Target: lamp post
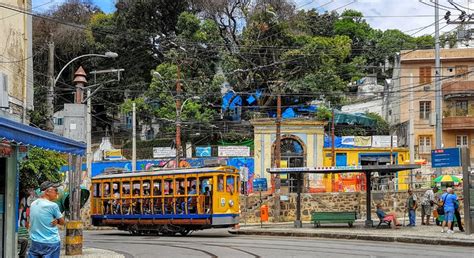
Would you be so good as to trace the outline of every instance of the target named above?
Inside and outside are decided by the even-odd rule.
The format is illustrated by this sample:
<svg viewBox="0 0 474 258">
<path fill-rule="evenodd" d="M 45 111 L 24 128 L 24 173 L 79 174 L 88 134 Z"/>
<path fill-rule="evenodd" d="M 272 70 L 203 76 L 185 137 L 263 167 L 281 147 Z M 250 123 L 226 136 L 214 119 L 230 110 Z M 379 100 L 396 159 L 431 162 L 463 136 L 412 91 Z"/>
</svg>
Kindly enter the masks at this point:
<svg viewBox="0 0 474 258">
<path fill-rule="evenodd" d="M 194 96 L 186 99 L 182 104 L 180 103 L 181 99 L 179 97 L 181 96 L 177 96 L 176 103 L 176 168 L 180 167 L 179 166 L 180 159 L 181 155 L 181 114 L 186 103 L 188 101 L 192 99 L 194 100 L 198 100 L 201 98 L 198 96 Z"/>
</svg>

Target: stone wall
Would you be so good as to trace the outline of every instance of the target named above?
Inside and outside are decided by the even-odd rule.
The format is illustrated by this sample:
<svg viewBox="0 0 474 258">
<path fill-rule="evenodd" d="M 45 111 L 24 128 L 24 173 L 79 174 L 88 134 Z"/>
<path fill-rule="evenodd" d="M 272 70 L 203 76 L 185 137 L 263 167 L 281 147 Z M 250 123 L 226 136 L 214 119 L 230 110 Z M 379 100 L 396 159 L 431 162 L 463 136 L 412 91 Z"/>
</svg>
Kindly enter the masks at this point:
<svg viewBox="0 0 474 258">
<path fill-rule="evenodd" d="M 302 194 L 301 212 L 303 221 L 309 221 L 311 216 L 311 212 L 316 211 L 356 211 L 358 219 L 366 219 L 366 192 L 356 192 L 354 193 L 308 193 Z M 386 212 L 396 212 L 399 217 L 403 217 L 404 213 L 406 200 L 408 197 L 408 192 L 386 192 L 374 191 L 372 194 L 372 220 L 378 220 L 375 212 L 377 203 L 381 203 Z M 280 214 L 279 218 L 275 218 L 274 209 L 275 211 L 275 198 L 270 198 L 262 204 L 269 206 L 269 221 L 272 222 L 278 221 L 282 222 L 295 220 L 296 214 L 296 194 L 288 194 L 288 201 L 280 201 Z M 245 197 L 241 197 L 241 203 L 242 211 L 241 222 L 253 223 L 260 221 L 260 211 L 259 206 L 247 212 L 243 209 L 243 203 L 245 203 Z M 420 202 L 423 195 L 426 190 L 414 191 Z M 461 192 L 456 192 L 459 198 L 463 197 Z M 417 214 L 419 217 L 421 204 L 417 210 Z M 460 204 L 462 210 L 462 200 Z M 256 198 L 252 196 L 248 198 Z"/>
</svg>

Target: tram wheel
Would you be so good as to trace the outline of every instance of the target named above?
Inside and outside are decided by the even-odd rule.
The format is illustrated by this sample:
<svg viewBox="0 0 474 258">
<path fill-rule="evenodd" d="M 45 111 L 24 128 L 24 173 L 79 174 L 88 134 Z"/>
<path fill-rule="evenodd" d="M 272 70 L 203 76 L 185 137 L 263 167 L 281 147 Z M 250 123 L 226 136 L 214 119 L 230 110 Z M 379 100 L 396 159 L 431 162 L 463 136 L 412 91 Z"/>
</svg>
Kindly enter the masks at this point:
<svg viewBox="0 0 474 258">
<path fill-rule="evenodd" d="M 189 234 L 191 230 L 187 229 L 184 229 L 179 232 L 181 236 L 185 236 Z"/>
</svg>

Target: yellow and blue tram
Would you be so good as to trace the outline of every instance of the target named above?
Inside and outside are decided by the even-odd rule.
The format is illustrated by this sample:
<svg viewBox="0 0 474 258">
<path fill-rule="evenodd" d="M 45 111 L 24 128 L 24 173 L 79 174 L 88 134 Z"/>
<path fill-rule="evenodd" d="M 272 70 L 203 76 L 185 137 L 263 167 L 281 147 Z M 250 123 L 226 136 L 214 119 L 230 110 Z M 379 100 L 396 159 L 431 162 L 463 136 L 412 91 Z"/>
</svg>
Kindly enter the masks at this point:
<svg viewBox="0 0 474 258">
<path fill-rule="evenodd" d="M 168 235 L 180 234 L 185 235 L 192 231 L 210 228 L 217 228 L 232 227 L 239 223 L 239 203 L 240 183 L 238 170 L 231 166 L 219 166 L 221 167 L 164 169 L 146 172 L 111 174 L 103 174 L 93 177 L 92 182 L 91 215 L 93 226 L 110 226 L 136 234 L 152 233 Z"/>
</svg>

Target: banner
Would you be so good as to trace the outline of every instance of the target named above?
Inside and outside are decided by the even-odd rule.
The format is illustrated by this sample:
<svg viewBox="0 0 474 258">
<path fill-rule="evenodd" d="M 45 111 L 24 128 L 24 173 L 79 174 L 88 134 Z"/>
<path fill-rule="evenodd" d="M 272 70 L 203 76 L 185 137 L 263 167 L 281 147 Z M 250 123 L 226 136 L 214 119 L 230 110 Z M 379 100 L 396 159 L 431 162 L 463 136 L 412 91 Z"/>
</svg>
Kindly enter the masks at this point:
<svg viewBox="0 0 474 258">
<path fill-rule="evenodd" d="M 209 147 L 196 147 L 195 151 L 196 155 L 196 157 L 211 157 L 211 153 L 212 151 L 211 146 L 207 146 Z"/>
<path fill-rule="evenodd" d="M 218 149 L 218 156 L 221 157 L 229 157 L 233 156 L 242 157 L 249 157 L 250 155 L 250 148 L 246 146 L 219 146 Z"/>
<path fill-rule="evenodd" d="M 390 146 L 390 142 L 391 136 L 372 136 L 372 147 L 385 148 L 389 148 Z M 393 136 L 393 146 L 394 148 L 397 147 L 397 136 Z"/>
<path fill-rule="evenodd" d="M 341 143 L 341 144 L 346 145 L 350 145 L 354 146 L 355 144 L 355 137 L 353 136 L 342 136 Z"/>
<path fill-rule="evenodd" d="M 361 147 L 371 147 L 372 143 L 372 139 L 371 136 L 355 136 L 354 139 L 354 146 Z"/>
<path fill-rule="evenodd" d="M 176 157 L 176 149 L 172 149 L 171 147 L 154 147 L 153 150 L 153 157 L 156 158 L 169 158 Z"/>
<path fill-rule="evenodd" d="M 114 150 L 105 150 L 104 153 L 104 160 L 122 160 L 123 158 L 122 151 L 121 149 L 118 149 Z"/>
</svg>

